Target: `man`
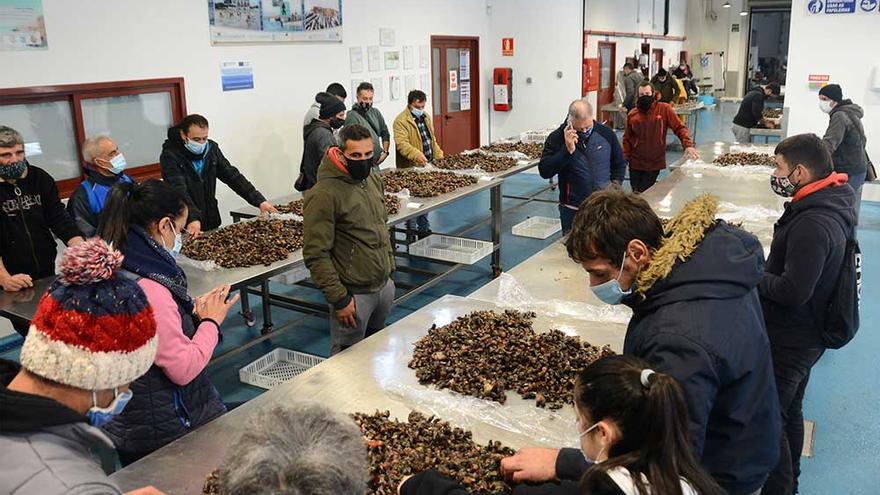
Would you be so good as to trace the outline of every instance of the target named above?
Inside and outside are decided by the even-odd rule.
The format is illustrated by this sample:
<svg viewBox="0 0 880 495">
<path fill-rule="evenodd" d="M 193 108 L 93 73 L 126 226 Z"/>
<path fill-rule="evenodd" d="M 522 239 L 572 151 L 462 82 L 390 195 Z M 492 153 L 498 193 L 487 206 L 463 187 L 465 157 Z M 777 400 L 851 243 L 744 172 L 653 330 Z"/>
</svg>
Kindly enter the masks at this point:
<svg viewBox="0 0 880 495">
<path fill-rule="evenodd" d="M 319 168 L 317 184 L 304 195 L 304 260 L 314 282 L 322 290 L 330 307 L 331 355 L 338 353 L 383 328 L 394 301 L 395 287 L 390 277 L 395 265 L 387 227 L 387 211 L 384 205 L 384 184 L 379 174 L 373 172 L 374 151 L 371 133 L 366 127 L 355 124 L 343 128 L 340 134 L 340 147 L 331 147 Z"/>
<path fill-rule="evenodd" d="M 231 447 L 223 468 L 219 490 L 220 495 L 232 495 L 246 493 L 298 493 L 314 495 L 365 494 L 368 488 L 370 468 L 363 433 L 348 415 L 333 411 L 323 405 L 304 403 L 278 406 L 258 412 L 250 421 L 249 425 Z"/>
<path fill-rule="evenodd" d="M 0 287 L 7 292 L 13 292 L 33 287 L 33 281 L 54 275 L 57 249 L 53 234 L 68 246 L 76 245 L 83 240 L 82 234 L 65 210 L 54 179 L 42 169 L 29 164 L 26 158 L 23 137 L 17 130 L 0 125 L 0 205 L 3 209 L 0 213 Z M 28 321 L 10 317 L 14 329 L 23 336 L 28 333 Z"/>
<path fill-rule="evenodd" d="M 834 172 L 832 158 L 824 141 L 812 134 L 801 134 L 784 139 L 775 149 L 776 168 L 771 177 L 771 188 L 779 195 L 792 198 L 775 226 L 769 257 L 759 287 L 770 344 L 783 422 L 781 459 L 764 489 L 767 494 L 796 494 L 804 434 L 802 404 L 811 369 L 824 353 L 822 335 L 826 311 L 840 275 L 847 241 L 855 235 L 856 216 L 854 191 L 848 183 L 846 174 Z"/>
<path fill-rule="evenodd" d="M 218 179 L 226 184 L 243 199 L 264 213 L 277 213 L 277 211 L 238 169 L 232 165 L 222 152 L 217 142 L 208 139 L 209 125 L 206 118 L 197 114 L 185 116 L 178 125 L 170 128 L 160 156 L 162 178 L 184 195 L 189 211 L 186 229 L 190 236 L 197 237 L 202 231 L 211 230 L 221 225 L 221 219 L 216 194 L 216 184 Z"/>
<path fill-rule="evenodd" d="M 321 103 L 318 117 L 305 127 L 303 131 L 304 148 L 300 166 L 300 173 L 294 185 L 296 190 L 303 192 L 312 188 L 318 180 L 318 173 L 319 165 L 325 157 L 329 149 L 337 144 L 337 139 L 334 135 L 335 131 L 343 127 L 345 120 L 345 106 L 343 102 L 329 93 L 319 93 L 315 99 Z"/>
<path fill-rule="evenodd" d="M 362 82 L 357 87 L 356 102 L 351 111 L 347 112 L 344 125 L 360 124 L 371 131 L 374 144 L 374 154 L 377 167 L 389 157 L 390 134 L 383 116 L 377 108 L 373 107 L 374 89 L 370 82 Z"/>
<path fill-rule="evenodd" d="M 621 78 L 621 82 L 624 92 L 624 97 L 622 105 L 626 108 L 627 112 L 631 111 L 635 107 L 638 94 L 638 89 L 639 85 L 644 79 L 644 77 L 640 71 L 635 71 L 633 65 L 627 61 L 623 67 L 623 77 Z"/>
<path fill-rule="evenodd" d="M 614 131 L 608 127 L 594 120 L 592 106 L 585 100 L 579 99 L 570 103 L 567 120 L 547 137 L 538 166 L 541 177 L 547 179 L 559 175 L 559 209 L 563 235 L 571 230 L 572 221 L 581 203 L 595 191 L 603 189 L 612 183 L 621 184 L 625 175 L 626 165 L 620 144 Z"/>
<path fill-rule="evenodd" d="M 690 67 L 685 61 L 681 61 L 679 65 L 673 73 L 672 75 L 679 80 L 683 82 L 687 92 L 694 95 L 698 94 L 699 90 Z"/>
<path fill-rule="evenodd" d="M 628 115 L 623 141 L 623 152 L 630 165 L 630 182 L 633 192 L 642 193 L 655 184 L 661 170 L 666 168 L 666 143 L 667 129 L 671 129 L 679 139 L 688 157 L 695 160 L 699 158 L 689 135 L 688 127 L 683 124 L 669 104 L 656 101 L 653 86 L 646 80 L 639 85 L 638 92 L 637 109 L 632 110 Z"/>
<path fill-rule="evenodd" d="M 113 139 L 105 135 L 101 135 L 86 139 L 82 146 L 83 159 L 86 165 L 87 179 L 76 188 L 69 199 L 67 205 L 67 210 L 85 236 L 90 237 L 95 235 L 107 196 L 111 188 L 118 183 L 131 183 L 132 179 L 124 173 L 127 165 L 124 155 L 120 152 L 117 145 Z"/>
<path fill-rule="evenodd" d="M 582 265 L 589 275 L 590 288 L 599 299 L 610 304 L 625 304 L 634 310 L 625 335 L 623 353 L 649 361 L 655 371 L 672 375 L 682 387 L 688 406 L 690 427 L 696 456 L 715 479 L 730 495 L 757 494 L 778 460 L 780 416 L 768 341 L 758 293 L 764 262 L 761 244 L 753 235 L 715 219 L 717 199 L 707 195 L 694 199 L 668 224 L 666 236 L 659 219 L 645 200 L 614 187 L 593 194 L 579 210 L 566 244 L 570 257 Z M 580 450 L 525 449 L 513 457 L 503 460 L 501 467 L 517 481 L 546 481 L 554 478 L 575 479 L 588 467 Z"/>
<path fill-rule="evenodd" d="M 779 95 L 781 90 L 779 83 L 770 83 L 763 86 L 757 86 L 747 93 L 743 99 L 733 121 L 732 130 L 737 141 L 741 143 L 747 143 L 751 142 L 750 129 L 757 127 L 764 120 L 763 116 L 764 104 L 767 98 L 773 95 Z"/>
<path fill-rule="evenodd" d="M 427 96 L 422 90 L 413 90 L 408 95 L 408 106 L 396 117 L 393 125 L 396 151 L 396 168 L 408 168 L 425 165 L 444 156 L 443 152 L 436 140 L 431 117 L 425 114 Z M 419 238 L 430 235 L 430 225 L 427 215 L 420 215 L 416 220 Z M 407 221 L 407 228 L 411 230 L 412 223 Z"/>
<path fill-rule="evenodd" d="M 335 97 L 340 101 L 344 103 L 344 101 L 347 97 L 347 92 L 345 88 L 342 84 L 334 82 L 327 87 L 324 93 L 317 93 L 320 95 L 329 94 Z M 310 107 L 304 117 L 303 125 L 304 127 L 308 125 L 314 120 L 319 118 L 321 102 L 316 99 Z"/>
<path fill-rule="evenodd" d="M 678 84 L 674 77 L 670 76 L 666 70 L 661 68 L 656 75 L 652 78 L 651 83 L 655 92 L 659 93 L 661 102 L 668 103 L 673 103 L 677 101 L 680 93 L 680 89 Z"/>
<path fill-rule="evenodd" d="M 829 125 L 822 140 L 831 154 L 834 170 L 848 175 L 850 186 L 855 190 L 855 202 L 854 206 L 857 219 L 860 211 L 861 193 L 867 171 L 866 135 L 861 120 L 864 115 L 863 109 L 849 99 L 844 100 L 841 87 L 836 84 L 829 84 L 819 90 L 819 104 L 822 112 L 829 114 Z"/>
<path fill-rule="evenodd" d="M 60 275 L 38 305 L 31 329 L 22 347 L 19 364 L 0 359 L 0 493 L 16 495 L 109 494 L 121 494 L 120 489 L 106 475 L 89 451 L 112 454 L 113 443 L 97 428 L 123 410 L 131 395 L 128 385 L 147 371 L 155 359 L 158 339 L 156 324 L 144 293 L 134 281 L 115 273 L 123 256 L 96 237 L 67 250 L 62 261 Z M 128 493 L 144 495 L 161 493 L 149 487 Z"/>
</svg>

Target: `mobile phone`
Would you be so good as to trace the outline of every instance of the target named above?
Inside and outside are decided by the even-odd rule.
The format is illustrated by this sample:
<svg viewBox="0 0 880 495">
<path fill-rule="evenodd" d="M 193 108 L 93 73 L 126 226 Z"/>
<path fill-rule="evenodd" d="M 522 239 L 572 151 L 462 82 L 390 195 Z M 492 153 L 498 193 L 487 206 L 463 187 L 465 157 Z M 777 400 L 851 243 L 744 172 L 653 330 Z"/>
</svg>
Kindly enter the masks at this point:
<svg viewBox="0 0 880 495">
<path fill-rule="evenodd" d="M 567 129 L 571 129 L 573 128 L 572 123 L 571 116 L 568 116 L 566 120 L 567 123 L 566 128 Z"/>
</svg>

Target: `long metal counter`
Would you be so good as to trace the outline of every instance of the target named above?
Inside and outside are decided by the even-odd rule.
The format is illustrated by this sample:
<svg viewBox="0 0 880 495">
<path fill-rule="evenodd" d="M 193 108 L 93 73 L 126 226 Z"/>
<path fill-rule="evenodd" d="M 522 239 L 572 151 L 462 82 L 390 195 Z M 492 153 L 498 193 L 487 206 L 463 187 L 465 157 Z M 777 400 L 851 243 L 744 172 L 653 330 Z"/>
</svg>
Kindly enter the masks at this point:
<svg viewBox="0 0 880 495">
<path fill-rule="evenodd" d="M 702 103 L 696 106 L 683 108 L 674 108 L 677 115 L 684 117 L 684 124 L 688 127 L 691 138 L 695 143 L 697 139 L 698 123 L 700 112 L 706 110 L 706 106 Z M 600 112 L 604 112 L 611 113 L 615 115 L 619 115 L 625 120 L 628 110 L 614 103 L 609 103 L 600 107 Z"/>
</svg>

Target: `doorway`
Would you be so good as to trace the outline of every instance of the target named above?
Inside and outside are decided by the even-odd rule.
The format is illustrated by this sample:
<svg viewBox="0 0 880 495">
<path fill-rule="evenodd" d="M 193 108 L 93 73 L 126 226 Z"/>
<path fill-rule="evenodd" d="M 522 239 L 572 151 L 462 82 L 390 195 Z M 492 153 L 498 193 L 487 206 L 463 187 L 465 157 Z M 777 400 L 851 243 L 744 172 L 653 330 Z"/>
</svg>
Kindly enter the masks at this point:
<svg viewBox="0 0 880 495">
<path fill-rule="evenodd" d="M 479 147 L 480 141 L 480 124 L 479 120 L 480 104 L 479 41 L 477 37 L 441 36 L 431 36 L 432 62 L 432 110 L 434 126 L 437 140 L 445 154 L 452 154 Z"/>
<path fill-rule="evenodd" d="M 602 122 L 609 122 L 609 118 L 608 113 L 601 110 L 604 105 L 614 102 L 615 82 L 616 43 L 602 41 L 598 43 L 599 61 L 599 74 L 600 78 L 597 99 L 597 107 L 596 112 Z"/>
<path fill-rule="evenodd" d="M 650 71 L 649 77 L 652 78 L 656 75 L 659 70 L 663 68 L 663 59 L 664 53 L 663 49 L 653 49 L 652 54 L 651 70 Z"/>
<path fill-rule="evenodd" d="M 746 82 L 744 86 L 744 93 L 755 85 L 776 82 L 782 86 L 786 85 L 787 60 L 789 45 L 789 34 L 791 11 L 786 9 L 752 9 L 750 19 L 749 42 L 749 49 L 747 61 Z"/>
</svg>

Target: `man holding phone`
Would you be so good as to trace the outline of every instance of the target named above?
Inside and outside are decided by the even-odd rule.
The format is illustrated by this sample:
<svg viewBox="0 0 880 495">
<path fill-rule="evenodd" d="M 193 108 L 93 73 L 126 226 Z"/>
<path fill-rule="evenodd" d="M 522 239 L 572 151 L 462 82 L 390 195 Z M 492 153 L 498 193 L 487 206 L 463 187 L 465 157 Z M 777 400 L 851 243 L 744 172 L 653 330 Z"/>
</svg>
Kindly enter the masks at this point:
<svg viewBox="0 0 880 495">
<path fill-rule="evenodd" d="M 626 165 L 620 142 L 612 129 L 594 120 L 592 106 L 585 99 L 577 99 L 570 104 L 566 121 L 547 137 L 538 167 L 540 175 L 546 179 L 559 175 L 559 209 L 563 234 L 567 233 L 571 228 L 573 219 L 581 203 L 587 199 L 593 192 L 603 189 L 613 182 L 619 184 L 624 180 Z"/>
</svg>

